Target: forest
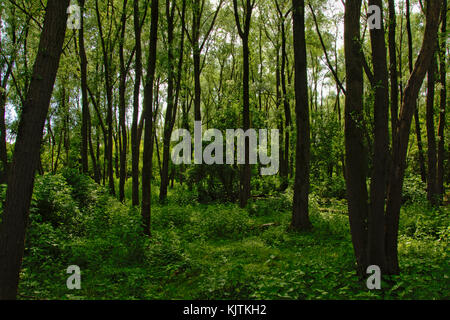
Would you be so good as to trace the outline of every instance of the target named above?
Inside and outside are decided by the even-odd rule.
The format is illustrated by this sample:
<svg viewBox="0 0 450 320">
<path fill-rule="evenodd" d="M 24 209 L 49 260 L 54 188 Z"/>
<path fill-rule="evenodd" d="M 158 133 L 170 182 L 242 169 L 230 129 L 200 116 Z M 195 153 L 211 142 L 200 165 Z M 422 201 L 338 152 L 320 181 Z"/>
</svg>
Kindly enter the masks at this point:
<svg viewBox="0 0 450 320">
<path fill-rule="evenodd" d="M 448 245 L 450 233 L 449 150 L 447 69 L 448 65 L 447 0 L 0 0 L 0 300 L 445 300 L 450 297 Z"/>
</svg>

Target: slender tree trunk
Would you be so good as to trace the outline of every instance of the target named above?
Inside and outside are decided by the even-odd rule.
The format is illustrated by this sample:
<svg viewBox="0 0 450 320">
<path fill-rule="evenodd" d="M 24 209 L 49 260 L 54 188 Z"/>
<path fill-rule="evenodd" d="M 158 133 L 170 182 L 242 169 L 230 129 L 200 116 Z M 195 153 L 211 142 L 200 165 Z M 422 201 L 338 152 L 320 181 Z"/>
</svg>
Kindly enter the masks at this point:
<svg viewBox="0 0 450 320">
<path fill-rule="evenodd" d="M 173 49 L 174 41 L 173 41 L 175 9 L 176 4 L 172 2 L 172 6 L 170 0 L 166 0 L 166 13 L 168 24 L 167 33 L 168 31 L 168 76 L 167 99 L 167 107 L 165 116 L 165 120 L 163 136 L 163 156 L 161 176 L 160 195 L 160 202 L 162 203 L 166 201 L 167 197 L 167 191 L 169 183 L 169 168 L 170 146 L 172 132 L 175 124 L 178 105 L 178 98 L 181 85 L 181 78 L 184 50 L 184 39 L 185 19 L 186 0 L 183 1 L 182 16 L 181 38 L 180 42 L 178 63 L 176 84 L 174 85 L 175 78 L 174 67 L 175 62 Z"/>
<path fill-rule="evenodd" d="M 249 80 L 250 76 L 249 45 L 249 36 L 252 13 L 255 3 L 251 0 L 247 0 L 244 10 L 245 16 L 244 15 L 243 25 L 241 25 L 238 9 L 237 0 L 233 0 L 234 13 L 239 35 L 242 41 L 243 49 L 243 128 L 246 132 L 250 127 L 250 103 Z M 251 181 L 251 176 L 249 139 L 245 138 L 245 163 L 242 168 L 241 177 L 240 206 L 242 208 L 246 207 L 251 193 L 250 185 Z"/>
<path fill-rule="evenodd" d="M 92 163 L 94 172 L 94 181 L 99 184 L 100 184 L 100 172 L 99 168 L 97 164 L 98 162 L 96 158 L 92 141 L 92 125 L 90 113 L 89 108 L 87 113 L 88 119 L 88 136 L 89 150 Z"/>
<path fill-rule="evenodd" d="M 438 130 L 438 144 L 437 167 L 437 189 L 440 201 L 443 201 L 443 197 L 445 193 L 444 184 L 444 174 L 445 170 L 444 165 L 444 161 L 446 156 L 445 145 L 445 136 L 444 134 L 446 122 L 447 94 L 446 77 L 446 60 L 447 36 L 446 38 L 447 30 L 447 0 L 443 0 L 442 20 L 441 31 L 442 38 L 441 41 L 441 46 L 439 51 L 440 63 L 440 80 L 441 84 L 440 97 L 440 108 Z"/>
<path fill-rule="evenodd" d="M 310 126 L 308 96 L 307 66 L 306 51 L 305 26 L 305 4 L 304 0 L 292 0 L 293 12 L 293 32 L 295 67 L 295 84 L 294 84 L 296 100 L 295 104 L 297 133 L 296 154 L 296 164 L 294 188 L 293 210 L 291 228 L 295 230 L 306 230 L 312 228 L 309 218 L 309 207 L 310 169 Z"/>
<path fill-rule="evenodd" d="M 427 198 L 430 203 L 434 206 L 438 206 L 438 196 L 437 173 L 437 157 L 436 138 L 434 120 L 435 80 L 436 63 L 436 59 L 434 56 L 428 70 L 428 90 L 427 94 L 426 117 L 427 132 L 428 148 L 428 159 L 427 192 Z"/>
<path fill-rule="evenodd" d="M 141 35 L 142 29 L 140 23 L 139 4 L 139 0 L 134 0 L 134 31 L 136 44 L 135 69 L 134 98 L 133 96 L 133 116 L 131 134 L 132 164 L 132 206 L 139 206 L 139 185 L 140 141 L 138 131 L 140 92 L 142 73 L 142 52 Z"/>
<path fill-rule="evenodd" d="M 393 140 L 395 136 L 397 126 L 398 118 L 398 107 L 399 87 L 398 80 L 397 63 L 396 40 L 396 25 L 397 27 L 396 19 L 395 4 L 394 0 L 389 0 L 389 47 L 390 69 L 390 86 L 391 98 L 390 96 L 391 104 L 391 127 L 392 145 L 395 144 Z"/>
<path fill-rule="evenodd" d="M 280 55 L 280 47 L 277 42 L 276 47 L 276 55 L 277 53 L 276 62 L 276 105 L 277 113 L 279 114 L 277 118 L 278 128 L 280 132 L 281 139 L 283 139 L 285 135 L 284 134 L 284 129 L 283 114 L 280 109 L 282 104 L 281 89 L 281 78 Z M 280 168 L 279 173 L 280 177 L 284 180 L 286 180 L 287 173 L 287 169 L 285 166 L 285 159 L 284 161 L 285 154 L 283 150 L 283 143 L 280 144 L 279 151 Z M 284 190 L 289 186 L 283 181 L 282 185 L 280 186 L 280 190 Z"/>
<path fill-rule="evenodd" d="M 355 254 L 359 273 L 363 274 L 367 265 L 367 255 L 366 250 L 367 240 L 366 236 L 367 232 L 367 225 L 368 209 L 367 202 L 368 196 L 366 183 L 367 161 L 367 150 L 364 144 L 364 128 L 360 125 L 363 120 L 363 91 L 364 85 L 362 60 L 360 38 L 360 24 L 361 0 L 347 0 L 344 21 L 345 26 L 344 34 L 346 75 L 347 83 L 346 83 L 345 116 L 346 177 L 347 193 L 350 227 Z"/>
<path fill-rule="evenodd" d="M 119 49 L 120 71 L 119 98 L 119 112 L 120 132 L 122 136 L 121 140 L 120 157 L 120 167 L 119 190 L 119 199 L 122 203 L 125 199 L 125 184 L 127 176 L 127 153 L 128 149 L 127 138 L 126 113 L 126 98 L 125 100 L 126 90 L 127 68 L 125 64 L 124 51 L 125 32 L 127 19 L 127 0 L 123 0 L 123 8 L 121 20 L 121 33 Z"/>
<path fill-rule="evenodd" d="M 144 91 L 144 119 L 145 123 L 144 136 L 143 168 L 142 171 L 142 206 L 141 210 L 143 221 L 144 233 L 149 236 L 151 236 L 151 189 L 152 167 L 153 131 L 153 114 L 152 110 L 153 96 L 153 85 L 156 66 L 157 38 L 159 11 L 159 0 L 153 0 L 151 7 L 151 25 L 149 46 L 150 50 L 148 58 L 148 62 L 146 80 Z"/>
<path fill-rule="evenodd" d="M 425 161 L 421 133 L 419 112 L 417 103 L 416 101 L 416 105 L 414 113 L 415 125 L 416 134 L 419 154 L 419 160 L 420 172 L 423 183 L 426 181 L 426 176 Z M 407 21 L 406 23 L 407 27 L 408 41 L 408 47 L 409 67 L 410 75 L 413 71 L 413 43 L 411 26 L 410 11 L 410 1 L 406 0 L 406 17 Z"/>
<path fill-rule="evenodd" d="M 82 169 L 83 173 L 87 174 L 89 170 L 88 161 L 88 134 L 89 130 L 88 125 L 88 115 L 89 109 L 87 87 L 87 60 L 84 41 L 84 15 L 83 13 L 85 4 L 85 0 L 79 0 L 79 4 L 81 9 L 80 25 L 79 34 L 79 50 L 80 60 L 81 80 L 82 102 L 82 119 L 81 136 L 82 144 L 81 149 Z"/>
<path fill-rule="evenodd" d="M 375 89 L 374 114 L 374 143 L 373 166 L 370 193 L 370 205 L 368 219 L 368 265 L 378 265 L 383 272 L 386 268 L 384 239 L 385 235 L 384 230 L 385 226 L 384 215 L 388 165 L 389 157 L 389 133 L 388 129 L 389 107 L 389 89 L 388 78 L 387 59 L 384 33 L 383 16 L 381 19 L 381 29 L 371 29 L 370 32 L 372 48 L 372 57 L 374 73 Z M 375 5 L 381 8 L 381 13 L 383 6 L 381 0 L 369 0 L 369 5 Z"/>
<path fill-rule="evenodd" d="M 70 0 L 48 0 L 44 22 L 32 77 L 20 120 L 11 170 L 8 179 L 8 187 L 6 197 L 6 201 L 0 233 L 0 299 L 15 299 L 17 294 L 19 276 L 24 250 L 25 236 L 34 181 L 35 172 L 39 164 L 41 140 L 56 76 L 65 35 L 67 16 L 67 10 Z"/>
<path fill-rule="evenodd" d="M 281 82 L 283 94 L 283 102 L 285 118 L 284 154 L 282 158 L 282 162 L 280 170 L 280 173 L 285 180 L 281 189 L 284 190 L 289 186 L 287 182 L 289 171 L 289 162 L 290 140 L 290 129 L 292 121 L 289 98 L 287 93 L 286 76 L 286 63 L 287 59 L 286 40 L 286 33 L 285 29 L 284 16 L 280 9 L 278 9 L 281 20 L 282 55 L 281 70 Z"/>
<path fill-rule="evenodd" d="M 98 4 L 98 0 L 96 0 L 96 12 L 100 38 L 103 56 L 103 60 L 105 77 L 105 85 L 107 101 L 107 117 L 106 121 L 107 131 L 107 142 L 105 152 L 105 162 L 107 162 L 107 175 L 109 179 L 109 189 L 111 194 L 115 195 L 114 173 L 113 152 L 113 87 L 111 73 L 111 62 L 108 56 L 108 49 L 112 51 L 113 48 L 107 48 L 105 41 L 101 19 Z"/>
<path fill-rule="evenodd" d="M 415 111 L 416 101 L 425 76 L 431 63 L 437 42 L 437 37 L 442 0 L 439 0 L 427 1 L 427 12 L 425 32 L 421 49 L 416 64 L 405 89 L 403 102 L 400 111 L 397 133 L 396 142 L 393 148 L 393 161 L 387 195 L 386 222 L 386 250 L 388 274 L 397 274 L 400 272 L 398 260 L 398 232 L 401 203 L 401 198 L 404 176 L 406 165 L 406 159 L 412 118 Z"/>
</svg>

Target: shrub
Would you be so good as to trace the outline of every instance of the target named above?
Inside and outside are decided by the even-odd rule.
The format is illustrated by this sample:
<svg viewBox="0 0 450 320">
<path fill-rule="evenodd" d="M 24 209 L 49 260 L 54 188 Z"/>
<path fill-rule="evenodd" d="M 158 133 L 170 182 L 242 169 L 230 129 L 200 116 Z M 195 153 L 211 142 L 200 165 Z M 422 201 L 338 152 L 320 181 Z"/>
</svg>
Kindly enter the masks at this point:
<svg viewBox="0 0 450 320">
<path fill-rule="evenodd" d="M 252 223 L 246 210 L 240 209 L 233 205 L 215 205 L 217 206 L 207 208 L 196 215 L 191 232 L 198 236 L 208 238 L 219 239 L 217 238 L 228 239 L 241 239 L 247 235 L 248 235 L 252 228 Z"/>
<path fill-rule="evenodd" d="M 49 222 L 54 226 L 63 226 L 69 229 L 71 225 L 80 214 L 77 204 L 71 197 L 72 189 L 61 174 L 51 175 L 53 174 L 44 174 L 46 175 L 36 177 L 33 196 L 30 211 L 30 215 L 39 215 L 43 222 Z"/>
<path fill-rule="evenodd" d="M 427 190 L 426 184 L 422 181 L 420 177 L 415 175 L 405 176 L 403 187 L 402 199 L 404 203 L 411 203 L 426 202 L 426 188 Z"/>
<path fill-rule="evenodd" d="M 192 208 L 189 206 L 182 207 L 170 205 L 162 207 L 156 208 L 153 211 L 152 216 L 153 226 L 156 228 L 161 228 L 166 229 L 171 227 L 182 228 L 189 224 L 191 217 L 191 212 Z"/>
</svg>

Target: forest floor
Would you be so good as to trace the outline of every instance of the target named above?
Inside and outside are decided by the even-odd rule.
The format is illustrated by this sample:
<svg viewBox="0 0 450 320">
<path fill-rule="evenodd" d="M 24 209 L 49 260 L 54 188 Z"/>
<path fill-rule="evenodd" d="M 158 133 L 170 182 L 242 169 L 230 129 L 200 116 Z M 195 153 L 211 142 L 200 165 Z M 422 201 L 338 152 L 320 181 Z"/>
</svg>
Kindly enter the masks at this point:
<svg viewBox="0 0 450 320">
<path fill-rule="evenodd" d="M 409 203 L 403 207 L 400 230 L 399 253 L 402 275 L 383 278 L 382 290 L 368 291 L 364 280 L 355 275 L 354 258 L 344 200 L 323 199 L 311 194 L 311 219 L 314 227 L 312 231 L 303 233 L 289 232 L 291 192 L 252 201 L 245 211 L 234 204 L 198 204 L 193 193 L 181 187 L 170 190 L 168 205 L 155 204 L 152 208 L 152 239 L 141 234 L 139 211 L 120 203 L 88 179 L 71 173 L 62 175 L 47 175 L 37 178 L 32 207 L 19 293 L 20 299 L 312 299 L 448 299 L 450 295 L 448 248 L 449 222 L 449 208 L 431 209 L 423 202 Z M 69 275 L 66 271 L 71 264 L 81 268 L 81 290 L 68 290 L 66 284 Z M 154 204 L 158 197 L 154 186 Z"/>
</svg>

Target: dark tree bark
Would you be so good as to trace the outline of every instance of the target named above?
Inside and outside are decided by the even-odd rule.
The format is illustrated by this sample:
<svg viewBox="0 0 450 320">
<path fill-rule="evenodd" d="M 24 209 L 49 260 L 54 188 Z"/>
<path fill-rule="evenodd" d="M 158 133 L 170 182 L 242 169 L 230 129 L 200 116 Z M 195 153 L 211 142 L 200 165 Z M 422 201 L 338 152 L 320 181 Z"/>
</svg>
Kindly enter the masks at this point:
<svg viewBox="0 0 450 320">
<path fill-rule="evenodd" d="M 88 121 L 88 125 L 87 123 L 88 129 L 88 135 L 89 151 L 93 167 L 94 173 L 94 181 L 99 184 L 100 184 L 100 170 L 97 164 L 98 163 L 97 159 L 95 155 L 95 152 L 92 141 L 92 124 L 90 112 L 89 107 L 87 111 Z"/>
<path fill-rule="evenodd" d="M 437 158 L 436 137 L 434 121 L 434 111 L 435 89 L 436 58 L 434 56 L 428 70 L 428 87 L 426 109 L 426 116 L 427 136 L 428 148 L 427 152 L 428 158 L 427 185 L 427 200 L 434 206 L 438 206 L 438 196 L 437 173 Z"/>
<path fill-rule="evenodd" d="M 194 70 L 194 107 L 194 117 L 195 121 L 201 121 L 201 73 L 201 54 L 204 46 L 213 28 L 219 11 L 224 0 L 220 0 L 209 28 L 203 38 L 202 42 L 199 41 L 202 34 L 202 27 L 204 24 L 202 20 L 205 4 L 205 0 L 194 0 L 192 4 L 192 27 L 191 34 L 188 33 L 188 37 L 192 46 Z"/>
<path fill-rule="evenodd" d="M 446 124 L 447 93 L 446 78 L 446 46 L 447 36 L 446 38 L 447 30 L 447 0 L 443 0 L 441 34 L 442 38 L 439 52 L 440 62 L 440 80 L 441 84 L 440 97 L 440 109 L 438 129 L 438 142 L 437 169 L 437 190 L 439 194 L 439 200 L 443 202 L 443 197 L 445 193 L 444 184 L 444 174 L 445 170 L 444 165 L 444 161 L 446 156 L 445 145 L 445 137 L 444 133 Z"/>
<path fill-rule="evenodd" d="M 127 0 L 124 0 L 121 19 L 121 32 L 119 44 L 120 75 L 119 84 L 119 122 L 121 138 L 120 159 L 120 167 L 119 190 L 119 199 L 122 203 L 125 198 L 125 184 L 127 176 L 127 153 L 128 149 L 127 138 L 126 113 L 126 99 L 125 101 L 126 89 L 127 69 L 124 56 L 124 51 L 125 33 L 127 18 Z"/>
<path fill-rule="evenodd" d="M 246 131 L 250 128 L 250 103 L 249 80 L 250 75 L 249 46 L 249 35 L 251 22 L 252 12 L 255 4 L 255 0 L 246 0 L 246 4 L 244 6 L 244 17 L 243 24 L 241 24 L 237 0 L 233 0 L 234 11 L 235 19 L 239 35 L 242 41 L 243 47 L 243 123 L 243 130 Z M 240 208 L 246 208 L 251 192 L 250 184 L 251 182 L 251 176 L 249 139 L 245 138 L 245 163 L 242 169 L 241 175 Z"/>
<path fill-rule="evenodd" d="M 416 101 L 415 113 L 414 111 L 415 126 L 418 148 L 419 154 L 419 160 L 420 172 L 423 183 L 426 181 L 426 176 L 425 161 L 421 133 L 420 120 L 418 106 Z M 410 11 L 410 1 L 406 0 L 406 21 L 408 40 L 408 47 L 409 67 L 410 75 L 413 71 L 413 43 L 411 26 Z"/>
<path fill-rule="evenodd" d="M 88 137 L 89 133 L 88 120 L 88 115 L 89 109 L 87 87 L 87 60 L 85 48 L 84 37 L 84 12 L 85 0 L 79 0 L 79 3 L 81 11 L 80 23 L 79 36 L 79 50 L 80 60 L 81 80 L 82 102 L 82 119 L 81 136 L 82 144 L 81 149 L 82 169 L 83 173 L 87 174 L 89 170 L 88 161 Z"/>
<path fill-rule="evenodd" d="M 280 20 L 281 20 L 281 55 L 282 59 L 281 64 L 281 84 L 283 95 L 283 102 L 285 118 L 284 129 L 284 152 L 283 157 L 280 158 L 281 162 L 280 167 L 280 175 L 284 180 L 280 190 L 285 190 L 288 186 L 288 175 L 290 170 L 289 166 L 290 136 L 290 129 L 292 122 L 291 112 L 289 98 L 287 93 L 286 76 L 286 63 L 287 59 L 286 40 L 286 30 L 285 21 L 286 17 L 289 12 L 286 14 L 283 13 L 277 1 L 276 0 L 276 5 Z"/>
<path fill-rule="evenodd" d="M 308 202 L 310 183 L 310 126 L 308 96 L 307 66 L 305 28 L 305 4 L 304 0 L 292 0 L 293 14 L 293 34 L 294 48 L 295 70 L 295 80 L 294 84 L 296 100 L 295 104 L 296 120 L 296 133 L 297 137 L 296 150 L 296 164 L 294 188 L 293 209 L 291 227 L 294 230 L 306 230 L 312 227 L 309 217 L 309 200 Z"/>
<path fill-rule="evenodd" d="M 8 179 L 8 187 L 6 197 L 6 201 L 0 233 L 0 299 L 16 299 L 20 271 L 24 249 L 25 235 L 28 218 L 35 173 L 39 163 L 41 140 L 56 76 L 65 35 L 69 0 L 48 0 L 39 47 L 35 62 L 31 81 L 22 111 L 11 169 Z"/>
<path fill-rule="evenodd" d="M 142 172 L 142 206 L 141 211 L 143 220 L 144 234 L 151 236 L 151 188 L 152 168 L 153 122 L 153 114 L 152 110 L 153 96 L 153 84 L 155 75 L 158 33 L 159 5 L 159 0 L 152 0 L 151 9 L 151 25 L 149 47 L 150 49 L 148 59 L 146 82 L 144 90 L 144 123 L 145 121 L 144 138 L 143 167 Z"/>
<path fill-rule="evenodd" d="M 142 73 L 142 50 L 141 37 L 142 29 L 140 21 L 140 15 L 139 0 L 134 0 L 134 31 L 136 44 L 135 68 L 134 95 L 133 98 L 133 115 L 131 133 L 132 166 L 132 206 L 139 206 L 139 202 L 140 198 L 139 193 L 139 170 L 140 150 L 139 123 L 140 93 Z"/>
<path fill-rule="evenodd" d="M 393 139 L 394 139 L 397 126 L 398 118 L 398 107 L 399 87 L 398 80 L 397 63 L 396 40 L 396 26 L 397 28 L 395 6 L 394 0 L 388 0 L 389 14 L 389 40 L 390 76 L 390 84 L 391 118 L 391 126 L 392 146 L 394 143 Z"/>
<path fill-rule="evenodd" d="M 107 162 L 107 174 L 109 181 L 109 189 L 111 194 L 115 195 L 114 173 L 113 154 L 113 86 L 111 74 L 112 70 L 111 69 L 110 53 L 108 52 L 114 50 L 110 46 L 106 44 L 103 31 L 102 23 L 99 10 L 98 0 L 96 0 L 95 4 L 96 8 L 97 22 L 99 30 L 99 35 L 102 49 L 105 81 L 105 86 L 107 101 L 107 115 L 106 119 L 107 133 L 107 142 L 105 152 L 105 162 Z"/>
<path fill-rule="evenodd" d="M 373 63 L 375 88 L 374 115 L 374 143 L 373 166 L 370 193 L 370 205 L 368 219 L 368 265 L 378 265 L 384 272 L 386 264 L 385 258 L 384 231 L 385 224 L 384 217 L 385 202 L 389 153 L 389 135 L 388 126 L 389 108 L 388 77 L 386 47 L 384 35 L 383 14 L 383 5 L 381 0 L 369 0 L 369 5 L 374 5 L 381 8 L 381 29 L 374 28 L 370 30 L 371 43 L 372 47 L 372 59 Z"/>
<path fill-rule="evenodd" d="M 281 85 L 281 78 L 280 55 L 280 46 L 277 41 L 275 45 L 276 49 L 276 105 L 277 111 L 279 115 L 277 120 L 278 126 L 280 133 L 282 140 L 284 136 L 284 127 L 283 114 L 280 109 L 282 104 Z M 284 167 L 285 162 L 284 159 L 285 156 L 282 143 L 279 148 L 280 169 L 279 174 L 284 180 L 287 174 L 286 169 L 288 169 Z M 284 183 L 280 186 L 280 190 L 286 189 L 287 185 Z"/>
<path fill-rule="evenodd" d="M 366 251 L 367 239 L 366 240 L 367 227 L 368 207 L 367 202 L 368 196 L 366 183 L 367 171 L 367 150 L 364 144 L 364 129 L 361 124 L 363 121 L 363 89 L 364 85 L 363 72 L 363 68 L 360 39 L 360 24 L 361 0 L 347 0 L 346 5 L 344 21 L 344 34 L 346 77 L 345 120 L 345 136 L 346 158 L 346 181 L 349 217 L 352 240 L 359 272 L 362 275 L 365 271 L 365 267 L 367 264 L 367 255 Z"/>
<path fill-rule="evenodd" d="M 398 252 L 397 248 L 398 240 L 398 232 L 401 203 L 401 198 L 404 176 L 406 165 L 406 158 L 412 118 L 415 111 L 417 98 L 425 76 L 431 63 L 436 47 L 442 0 L 429 0 L 427 3 L 426 24 L 424 36 L 421 49 L 413 71 L 409 79 L 405 89 L 403 102 L 400 111 L 397 133 L 393 150 L 393 164 L 391 169 L 387 195 L 386 222 L 386 240 L 387 272 L 390 274 L 397 274 L 400 272 L 398 260 Z"/>
<path fill-rule="evenodd" d="M 176 117 L 178 106 L 178 98 L 181 85 L 181 78 L 184 50 L 185 10 L 186 12 L 186 1 L 184 0 L 181 15 L 181 35 L 179 47 L 179 54 L 177 72 L 177 79 L 175 80 L 174 68 L 175 62 L 173 49 L 174 43 L 174 23 L 176 3 L 174 1 L 166 0 L 166 13 L 168 24 L 167 33 L 168 31 L 168 76 L 167 99 L 167 107 L 166 111 L 163 138 L 163 156 L 161 176 L 160 195 L 160 202 L 162 203 L 166 201 L 167 197 L 167 192 L 169 181 L 169 168 L 170 146 L 172 132 L 175 124 Z M 174 81 L 176 82 L 174 86 Z"/>
</svg>

